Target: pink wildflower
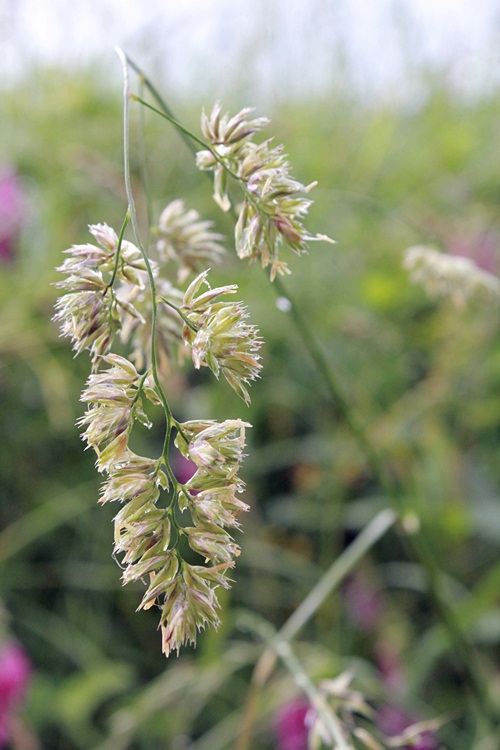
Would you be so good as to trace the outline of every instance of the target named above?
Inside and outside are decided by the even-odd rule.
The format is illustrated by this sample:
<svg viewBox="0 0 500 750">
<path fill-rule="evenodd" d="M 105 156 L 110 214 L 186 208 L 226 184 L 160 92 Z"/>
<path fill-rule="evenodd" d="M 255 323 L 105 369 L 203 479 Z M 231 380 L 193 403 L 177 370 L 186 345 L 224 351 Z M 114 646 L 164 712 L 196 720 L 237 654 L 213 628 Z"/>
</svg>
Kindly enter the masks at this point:
<svg viewBox="0 0 500 750">
<path fill-rule="evenodd" d="M 8 642 L 1 647 L 0 654 L 0 748 L 7 747 L 11 734 L 11 726 L 13 714 L 23 699 L 29 682 L 32 670 L 29 660 L 22 648 L 14 642 Z"/>
<path fill-rule="evenodd" d="M 172 468 L 177 481 L 182 484 L 186 484 L 193 476 L 196 472 L 197 468 L 196 464 L 187 457 L 181 454 L 180 451 L 176 451 L 172 457 Z"/>
<path fill-rule="evenodd" d="M 15 248 L 17 240 L 22 224 L 24 212 L 24 198 L 19 178 L 17 174 L 11 169 L 5 169 L 0 171 L 0 263 L 8 263 L 13 260 L 15 253 Z"/>
<path fill-rule="evenodd" d="M 282 707 L 275 717 L 274 726 L 277 743 L 277 750 L 307 750 L 308 744 L 308 728 L 306 724 L 306 716 L 310 710 L 310 706 L 308 702 L 301 698 L 296 698 Z"/>
<path fill-rule="evenodd" d="M 411 727 L 416 725 L 415 719 L 409 716 L 401 709 L 397 707 L 389 705 L 382 705 L 378 713 L 377 724 L 378 728 L 388 737 L 393 737 L 397 735 L 402 735 Z M 423 731 L 411 741 L 411 750 L 437 750 L 438 744 L 435 735 L 430 731 Z"/>
</svg>

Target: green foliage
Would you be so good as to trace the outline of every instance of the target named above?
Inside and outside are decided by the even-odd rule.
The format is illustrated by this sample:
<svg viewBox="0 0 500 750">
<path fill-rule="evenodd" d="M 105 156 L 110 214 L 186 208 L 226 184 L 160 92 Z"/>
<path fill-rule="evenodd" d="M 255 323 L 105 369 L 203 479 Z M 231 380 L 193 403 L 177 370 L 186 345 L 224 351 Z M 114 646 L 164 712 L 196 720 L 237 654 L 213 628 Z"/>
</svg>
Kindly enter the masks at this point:
<svg viewBox="0 0 500 750">
<path fill-rule="evenodd" d="M 197 651 L 163 662 L 154 613 L 134 614 L 140 591 L 121 589 L 112 551 L 112 507 L 97 508 L 98 485 L 90 453 L 83 454 L 75 422 L 83 411 L 78 401 L 88 362 L 73 359 L 51 319 L 57 266 L 68 244 L 87 241 L 86 224 L 104 221 L 119 227 L 126 207 L 123 187 L 120 83 L 112 93 L 91 76 L 44 71 L 4 94 L 3 155 L 21 174 L 26 196 L 26 217 L 13 263 L 4 265 L 0 279 L 0 401 L 2 449 L 0 456 L 0 595 L 5 611 L 5 630 L 21 641 L 33 661 L 35 676 L 23 718 L 47 748 L 162 748 L 231 749 L 241 728 L 249 682 L 261 649 L 241 625 L 240 612 L 250 610 L 279 628 L 348 543 L 387 502 L 339 410 L 331 404 L 312 363 L 260 268 L 240 266 L 234 257 L 211 272 L 221 285 L 235 281 L 265 339 L 262 379 L 254 385 L 247 418 L 254 426 L 244 473 L 251 512 L 244 520 L 243 550 L 231 592 L 224 592 L 221 630 L 201 635 Z M 497 271 L 500 179 L 496 163 L 500 109 L 498 97 L 464 103 L 435 85 L 421 106 L 411 111 L 388 105 L 341 101 L 306 103 L 271 113 L 278 141 L 286 143 L 296 175 L 305 184 L 317 180 L 308 225 L 337 239 L 337 246 L 313 244 L 307 257 L 287 257 L 293 274 L 286 284 L 317 337 L 372 442 L 389 461 L 404 490 L 404 508 L 417 514 L 443 571 L 458 621 L 481 654 L 485 681 L 499 710 L 498 673 L 493 660 L 500 642 L 498 600 L 500 529 L 500 472 L 498 466 L 500 358 L 497 311 L 477 308 L 459 310 L 429 301 L 401 270 L 404 248 L 429 241 L 452 252 L 465 253 Z M 331 678 L 352 664 L 365 694 L 378 704 L 394 702 L 416 718 L 458 712 L 440 734 L 456 750 L 479 749 L 479 730 L 468 707 L 451 647 L 429 606 L 425 575 L 392 531 L 357 567 L 352 580 L 376 597 L 380 609 L 374 622 L 356 619 L 350 585 L 332 593 L 301 633 L 296 650 L 312 679 Z M 232 223 L 211 204 L 211 183 L 202 179 L 174 130 L 148 112 L 146 120 L 148 186 L 156 219 L 167 201 L 183 196 L 230 238 Z M 169 386 L 177 411 L 182 417 L 238 418 L 242 408 L 236 394 L 189 368 Z M 257 747 L 274 748 L 271 726 L 275 712 L 298 692 L 286 670 L 279 666 L 261 693 L 255 723 Z M 385 658 L 400 665 L 403 683 L 397 695 L 382 683 L 378 669 Z M 139 150 L 132 154 L 141 223 L 146 226 L 147 205 L 141 187 Z M 184 118 L 197 133 L 196 107 Z"/>
</svg>

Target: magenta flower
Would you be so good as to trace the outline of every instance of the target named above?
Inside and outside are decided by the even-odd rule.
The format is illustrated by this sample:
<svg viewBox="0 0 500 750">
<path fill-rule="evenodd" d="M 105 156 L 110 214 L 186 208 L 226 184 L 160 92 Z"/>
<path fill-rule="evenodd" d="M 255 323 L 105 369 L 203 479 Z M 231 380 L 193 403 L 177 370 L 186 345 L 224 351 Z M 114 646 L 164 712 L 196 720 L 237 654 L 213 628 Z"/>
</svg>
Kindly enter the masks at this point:
<svg viewBox="0 0 500 750">
<path fill-rule="evenodd" d="M 8 263 L 12 261 L 15 254 L 15 247 L 22 224 L 25 211 L 25 203 L 19 177 L 12 169 L 2 169 L 0 166 L 0 263 Z"/>
<path fill-rule="evenodd" d="M 197 469 L 196 464 L 188 458 L 182 455 L 180 451 L 176 451 L 172 458 L 172 468 L 177 481 L 182 484 L 186 484 L 193 476 Z"/>
<path fill-rule="evenodd" d="M 386 737 L 393 737 L 397 735 L 402 735 L 413 726 L 417 726 L 415 719 L 406 714 L 403 710 L 397 707 L 389 705 L 382 705 L 379 711 L 377 721 L 377 725 Z M 414 737 L 408 746 L 413 750 L 438 750 L 438 743 L 434 734 L 430 731 L 423 731 Z"/>
<path fill-rule="evenodd" d="M 14 642 L 6 642 L 0 649 L 0 748 L 7 747 L 10 738 L 12 717 L 24 697 L 32 672 L 31 664 L 23 649 Z"/>
<path fill-rule="evenodd" d="M 308 702 L 301 698 L 297 698 L 284 705 L 275 716 L 274 725 L 275 734 L 277 742 L 277 750 L 307 750 L 308 742 L 308 728 L 306 724 L 306 716 L 310 710 L 310 706 Z"/>
</svg>

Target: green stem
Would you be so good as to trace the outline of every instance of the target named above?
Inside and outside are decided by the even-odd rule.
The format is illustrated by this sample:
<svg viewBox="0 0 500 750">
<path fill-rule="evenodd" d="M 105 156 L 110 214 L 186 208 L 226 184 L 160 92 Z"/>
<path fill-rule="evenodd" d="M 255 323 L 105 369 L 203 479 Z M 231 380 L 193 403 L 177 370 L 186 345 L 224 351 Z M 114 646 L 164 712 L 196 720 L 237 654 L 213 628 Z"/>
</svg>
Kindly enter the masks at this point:
<svg viewBox="0 0 500 750">
<path fill-rule="evenodd" d="M 414 535 L 407 537 L 416 556 L 420 561 L 427 574 L 429 593 L 436 612 L 451 641 L 457 661 L 457 666 L 461 672 L 479 714 L 483 715 L 492 728 L 498 726 L 498 712 L 491 702 L 488 691 L 488 683 L 481 671 L 478 664 L 475 651 L 463 632 L 458 618 L 453 608 L 442 589 L 443 581 L 443 575 L 438 565 L 434 554 L 425 535 L 418 530 Z"/>
<path fill-rule="evenodd" d="M 164 303 L 173 309 L 177 312 L 184 322 L 193 332 L 197 333 L 198 331 L 197 327 L 190 321 L 180 308 L 163 296 L 159 294 L 158 298 Z"/>
<path fill-rule="evenodd" d="M 146 107 L 168 121 L 168 122 L 176 127 L 180 133 L 190 139 L 190 144 L 193 140 L 204 149 L 211 150 L 211 147 L 184 126 L 170 113 L 155 107 L 140 97 L 134 94 L 130 94 L 130 98 Z M 194 149 L 194 153 L 196 153 L 196 149 Z"/>
<path fill-rule="evenodd" d="M 394 500 L 393 505 L 400 511 L 402 510 L 398 495 L 393 486 L 380 455 L 372 445 L 363 426 L 351 408 L 336 377 L 333 372 L 312 330 L 302 314 L 299 307 L 294 301 L 285 287 L 278 275 L 273 283 L 277 296 L 286 298 L 290 304 L 289 312 L 303 345 L 309 353 L 327 389 L 332 404 L 348 426 L 373 473 L 377 478 L 388 498 Z"/>
<path fill-rule="evenodd" d="M 118 271 L 121 248 L 125 231 L 129 221 L 130 221 L 130 212 L 127 210 L 120 232 L 116 251 L 115 256 L 115 262 L 111 278 L 107 288 L 112 288 Z"/>
<path fill-rule="evenodd" d="M 137 391 L 131 405 L 135 405 L 136 403 L 139 399 L 142 394 L 142 391 L 144 384 L 146 381 L 149 373 L 145 372 L 142 376 L 138 386 Z"/>
<path fill-rule="evenodd" d="M 296 684 L 302 690 L 317 713 L 330 735 L 330 739 L 335 742 L 335 750 L 353 750 L 351 743 L 347 743 L 344 736 L 341 723 L 331 706 L 329 706 L 324 697 L 318 690 L 305 671 L 298 659 L 293 652 L 289 643 L 278 638 L 272 641 L 270 645 L 293 676 Z"/>
<path fill-rule="evenodd" d="M 141 175 L 141 181 L 146 199 L 147 219 L 148 217 L 147 226 L 148 231 L 147 242 L 148 247 L 151 228 L 153 224 L 153 209 L 151 191 L 149 188 L 149 180 L 147 167 L 146 150 L 145 125 L 145 113 L 141 108 L 139 115 L 138 144 L 140 169 Z M 140 91 L 142 90 L 143 80 L 140 83 Z"/>
<path fill-rule="evenodd" d="M 150 288 L 152 309 L 151 330 L 151 368 L 154 381 L 165 412 L 166 420 L 166 426 L 163 450 L 162 454 L 164 458 L 166 469 L 170 479 L 175 479 L 171 471 L 168 460 L 168 451 L 172 426 L 172 413 L 158 374 L 156 351 L 156 336 L 157 300 L 156 285 L 149 257 L 142 242 L 138 223 L 136 210 L 131 183 L 129 151 L 130 133 L 129 123 L 130 97 L 129 77 L 126 56 L 120 48 L 115 48 L 122 65 L 124 84 L 124 101 L 123 124 L 124 146 L 124 172 L 125 188 L 129 207 L 128 210 L 135 237 L 146 267 Z"/>
<path fill-rule="evenodd" d="M 287 641 L 292 640 L 302 628 L 313 616 L 330 593 L 336 589 L 354 567 L 391 527 L 395 524 L 397 517 L 393 510 L 385 509 L 378 514 L 359 534 L 356 538 L 336 559 L 328 570 L 299 606 L 279 630 L 280 639 Z"/>
<path fill-rule="evenodd" d="M 243 180 L 227 166 L 225 160 L 221 158 L 215 149 L 210 145 L 198 137 L 186 128 L 177 120 L 172 116 L 153 106 L 141 98 L 133 94 L 129 97 L 159 115 L 173 125 L 184 135 L 199 145 L 205 150 L 209 151 L 217 162 L 218 162 L 231 177 L 242 184 L 245 184 Z"/>
<path fill-rule="evenodd" d="M 129 57 L 123 53 L 128 64 L 136 73 L 144 85 L 149 91 L 161 108 L 162 112 L 167 115 L 171 122 L 177 126 L 177 121 L 172 111 L 154 85 L 137 64 Z M 182 138 L 184 142 L 194 156 L 196 153 L 196 149 L 193 144 L 192 139 L 192 134 L 181 126 L 179 129 Z"/>
<path fill-rule="evenodd" d="M 353 750 L 352 745 L 347 743 L 339 720 L 332 708 L 327 702 L 311 680 L 286 639 L 281 636 L 281 631 L 276 632 L 272 626 L 266 621 L 254 614 L 247 613 L 241 619 L 241 623 L 268 644 L 264 653 L 274 652 L 275 656 L 279 657 L 285 666 L 292 675 L 296 684 L 307 697 L 309 701 L 321 718 L 330 735 L 331 739 L 335 742 L 335 750 Z M 250 737 L 242 733 L 238 739 L 237 750 L 241 750 L 246 747 Z"/>
</svg>

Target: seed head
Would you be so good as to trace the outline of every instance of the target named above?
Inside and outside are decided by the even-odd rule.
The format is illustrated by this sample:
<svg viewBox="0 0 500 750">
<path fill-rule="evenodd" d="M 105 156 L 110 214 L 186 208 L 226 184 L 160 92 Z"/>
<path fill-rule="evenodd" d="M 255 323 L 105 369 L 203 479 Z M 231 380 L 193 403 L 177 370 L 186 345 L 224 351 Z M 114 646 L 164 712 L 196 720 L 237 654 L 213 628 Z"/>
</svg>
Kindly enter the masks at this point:
<svg viewBox="0 0 500 750">
<path fill-rule="evenodd" d="M 218 566 L 217 570 L 211 569 L 206 569 L 207 573 L 202 568 L 183 563 L 181 569 L 171 584 L 162 609 L 161 620 L 162 641 L 163 651 L 167 657 L 174 649 L 179 653 L 180 646 L 186 643 L 196 643 L 197 631 L 211 625 L 217 628 L 220 622 L 217 612 L 219 605 L 213 586 L 221 584 L 221 570 L 226 569 L 229 565 Z"/>
<path fill-rule="evenodd" d="M 219 241 L 223 239 L 222 235 L 212 231 L 212 222 L 200 220 L 198 212 L 194 210 L 186 210 L 183 200 L 173 200 L 161 213 L 157 230 L 158 238 L 156 245 L 160 260 L 164 262 L 174 260 L 178 265 L 178 281 L 183 282 L 191 273 L 199 271 L 214 263 L 219 263 L 225 251 Z"/>
<path fill-rule="evenodd" d="M 262 344 L 257 327 L 246 323 L 248 312 L 243 304 L 218 301 L 217 297 L 235 292 L 237 287 L 233 285 L 214 289 L 195 296 L 201 285 L 206 282 L 206 270 L 194 280 L 186 292 L 182 309 L 191 325 L 185 324 L 183 330 L 184 340 L 191 346 L 193 363 L 198 370 L 202 366 L 208 366 L 217 378 L 222 374 L 233 389 L 247 404 L 251 400 L 246 385 L 258 377 L 261 368 L 259 351 Z"/>
<path fill-rule="evenodd" d="M 142 379 L 132 363 L 119 355 L 111 354 L 102 360 L 111 365 L 110 369 L 89 375 L 86 389 L 82 392 L 81 400 L 92 405 L 78 422 L 80 426 L 88 425 L 81 437 L 97 452 L 97 466 L 100 471 L 110 471 L 112 466 L 120 460 L 128 446 L 128 438 L 136 419 L 149 428 L 151 424 L 143 409 L 142 402 Z"/>
<path fill-rule="evenodd" d="M 244 109 L 231 119 L 227 114 L 221 116 L 220 106 L 216 104 L 209 119 L 203 111 L 201 129 L 212 150 L 204 150 L 197 153 L 197 165 L 200 169 L 214 171 L 214 199 L 225 212 L 231 205 L 227 190 L 228 174 L 236 179 L 244 189 L 245 197 L 240 207 L 235 232 L 236 251 L 240 258 L 260 259 L 263 267 L 271 266 L 271 281 L 277 274 L 285 274 L 290 272 L 286 264 L 279 259 L 279 250 L 284 243 L 299 255 L 306 252 L 310 241 L 320 240 L 330 242 L 334 241 L 324 235 L 311 236 L 303 227 L 302 218 L 307 214 L 311 201 L 305 197 L 315 184 L 304 185 L 289 175 L 289 163 L 282 146 L 273 146 L 271 138 L 258 144 L 253 141 L 253 135 L 269 123 L 267 118 L 246 119 L 252 110 Z"/>
<path fill-rule="evenodd" d="M 425 246 L 415 246 L 408 249 L 405 254 L 404 267 L 409 270 L 412 281 L 423 284 L 428 294 L 435 297 L 448 297 L 457 306 L 462 307 L 470 300 L 474 299 L 491 303 L 498 304 L 500 297 L 500 281 L 496 276 L 480 268 L 470 259 L 443 253 L 433 248 Z"/>
<path fill-rule="evenodd" d="M 69 256 L 57 270 L 67 276 L 63 281 L 54 283 L 57 288 L 63 289 L 66 293 L 57 300 L 54 319 L 61 322 L 61 335 L 70 338 L 77 354 L 86 349 L 90 351 L 94 367 L 100 357 L 109 351 L 115 335 L 121 328 L 121 315 L 125 312 L 136 316 L 134 309 L 126 300 L 120 301 L 111 285 L 114 272 L 121 285 L 144 288 L 147 278 L 144 261 L 140 252 L 131 242 L 123 241 L 118 254 L 119 241 L 115 231 L 104 223 L 88 227 L 98 244 L 75 245 L 64 252 Z"/>
</svg>

